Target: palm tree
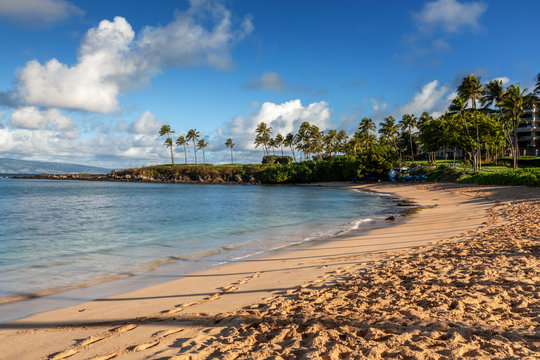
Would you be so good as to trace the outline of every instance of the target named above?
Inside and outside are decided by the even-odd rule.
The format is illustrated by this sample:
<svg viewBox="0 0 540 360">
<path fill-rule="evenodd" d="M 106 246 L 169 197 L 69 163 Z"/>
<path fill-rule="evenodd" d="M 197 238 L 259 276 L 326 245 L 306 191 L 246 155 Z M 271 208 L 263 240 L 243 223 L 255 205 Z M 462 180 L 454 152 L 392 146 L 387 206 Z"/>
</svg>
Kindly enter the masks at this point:
<svg viewBox="0 0 540 360">
<path fill-rule="evenodd" d="M 259 123 L 255 131 L 256 135 L 257 135 L 255 143 L 256 147 L 261 144 L 263 145 L 263 150 L 267 156 L 268 155 L 268 145 L 272 131 L 272 128 L 267 125 L 266 123 L 262 122 L 260 123 Z"/>
<path fill-rule="evenodd" d="M 389 117 L 385 118 L 379 130 L 379 132 L 387 142 L 393 146 L 394 150 L 398 151 L 397 150 L 396 139 L 399 134 L 399 128 L 395 121 L 395 119 L 391 116 L 387 116 Z"/>
<path fill-rule="evenodd" d="M 276 148 L 281 148 L 281 156 L 284 156 L 283 151 L 283 147 L 284 137 L 280 134 L 278 134 L 275 139 L 275 144 Z"/>
<path fill-rule="evenodd" d="M 416 117 L 413 115 L 407 114 L 402 115 L 402 119 L 399 124 L 402 130 L 403 131 L 407 131 L 409 135 L 410 147 L 412 160 L 414 161 L 413 141 L 412 140 L 412 130 L 416 125 Z"/>
<path fill-rule="evenodd" d="M 231 150 L 231 165 L 233 165 L 233 152 L 232 150 L 235 145 L 235 144 L 231 138 L 228 138 L 225 143 L 225 146 Z"/>
<path fill-rule="evenodd" d="M 540 94 L 540 73 L 538 73 L 537 76 L 536 85 L 534 91 L 536 94 Z"/>
<path fill-rule="evenodd" d="M 293 156 L 294 162 L 296 162 L 296 160 L 293 146 L 295 142 L 295 135 L 291 134 L 293 133 L 288 133 L 283 141 L 283 145 L 286 147 L 289 147 Z"/>
<path fill-rule="evenodd" d="M 474 163 L 474 142 L 470 133 L 467 122 L 465 116 L 466 108 L 467 104 L 465 100 L 457 95 L 453 100 L 449 108 L 450 113 L 455 114 L 459 114 L 459 118 L 460 118 L 464 125 L 467 137 L 471 146 L 470 155 Z"/>
<path fill-rule="evenodd" d="M 173 145 L 170 135 L 171 134 L 175 132 L 171 130 L 169 125 L 163 125 L 160 130 L 159 133 L 160 136 L 167 135 L 167 137 L 164 144 L 170 149 L 171 159 L 171 167 L 174 167 Z"/>
<path fill-rule="evenodd" d="M 513 134 L 513 144 L 511 144 L 513 159 L 513 165 L 514 169 L 518 169 L 518 162 L 517 162 L 519 150 L 517 131 L 518 126 L 521 120 L 526 108 L 530 107 L 532 103 L 532 99 L 531 94 L 525 95 L 527 89 L 522 90 L 521 92 L 519 84 L 515 85 L 510 85 L 503 95 L 501 101 L 501 105 L 504 111 L 506 119 L 509 121 L 511 130 Z"/>
<path fill-rule="evenodd" d="M 200 133 L 195 129 L 190 129 L 187 134 L 186 139 L 188 141 L 193 141 L 194 153 L 195 160 L 195 164 L 197 164 L 197 155 L 196 148 L 197 140 L 199 139 Z"/>
<path fill-rule="evenodd" d="M 190 145 L 189 144 L 184 137 L 185 136 L 179 136 L 176 141 L 176 145 L 178 146 L 182 146 L 184 147 L 185 161 L 186 166 L 187 164 L 187 156 L 186 145 Z"/>
<path fill-rule="evenodd" d="M 345 148 L 347 141 L 348 137 L 345 131 L 343 130 L 338 131 L 338 132 L 336 136 L 337 146 L 337 151 L 343 153 L 345 152 Z"/>
<path fill-rule="evenodd" d="M 208 143 L 203 139 L 202 139 L 198 141 L 197 146 L 198 149 L 202 149 L 203 151 L 203 164 L 205 164 L 205 148 L 209 147 L 208 146 Z"/>
<path fill-rule="evenodd" d="M 494 105 L 498 107 L 504 90 L 502 80 L 493 80 L 485 85 L 483 95 L 481 99 L 481 102 L 484 108 L 488 108 L 489 106 Z"/>
<path fill-rule="evenodd" d="M 478 123 L 476 113 L 476 103 L 481 99 L 483 92 L 483 86 L 480 81 L 480 77 L 477 77 L 473 75 L 468 75 L 470 76 L 465 77 L 460 85 L 457 90 L 459 96 L 465 100 L 471 100 L 471 104 L 473 112 L 473 116 L 475 124 L 476 132 L 476 154 L 474 160 L 474 172 L 476 173 L 478 169 L 479 162 L 481 162 L 480 151 L 480 144 Z"/>
<path fill-rule="evenodd" d="M 326 153 L 330 155 L 330 157 L 335 150 L 336 152 L 337 135 L 337 131 L 332 129 L 328 131 L 328 132 L 324 137 L 324 144 L 326 151 Z"/>
</svg>

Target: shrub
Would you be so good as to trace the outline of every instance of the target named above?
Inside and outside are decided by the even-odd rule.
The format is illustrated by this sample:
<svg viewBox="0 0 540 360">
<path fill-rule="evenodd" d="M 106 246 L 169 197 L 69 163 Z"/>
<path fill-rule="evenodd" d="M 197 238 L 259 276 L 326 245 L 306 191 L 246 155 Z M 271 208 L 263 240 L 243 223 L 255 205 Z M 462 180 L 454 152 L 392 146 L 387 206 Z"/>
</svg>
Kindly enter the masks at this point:
<svg viewBox="0 0 540 360">
<path fill-rule="evenodd" d="M 463 183 L 485 185 L 511 185 L 516 186 L 520 185 L 532 187 L 536 187 L 540 186 L 540 168 L 532 168 L 530 169 L 522 169 L 491 173 L 478 173 L 465 178 L 460 179 L 456 182 Z"/>
<path fill-rule="evenodd" d="M 268 164 L 266 165 L 275 164 L 280 164 L 285 165 L 292 164 L 293 160 L 291 156 L 287 156 L 265 155 L 262 160 L 262 164 Z"/>
</svg>

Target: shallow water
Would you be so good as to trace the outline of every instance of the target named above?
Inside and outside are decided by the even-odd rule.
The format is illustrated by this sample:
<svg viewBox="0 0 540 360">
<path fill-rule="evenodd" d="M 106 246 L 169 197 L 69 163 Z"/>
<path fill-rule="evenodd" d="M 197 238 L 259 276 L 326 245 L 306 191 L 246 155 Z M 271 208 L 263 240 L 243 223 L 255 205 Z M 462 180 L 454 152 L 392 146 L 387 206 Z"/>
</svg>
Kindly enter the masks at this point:
<svg viewBox="0 0 540 360">
<path fill-rule="evenodd" d="M 330 238 L 341 232 L 360 228 L 374 219 L 383 218 L 391 209 L 391 203 L 385 197 L 351 190 L 301 186 L 255 186 L 164 184 L 0 179 L 0 298 L 40 293 L 47 290 L 71 287 L 105 278 L 144 273 L 166 264 L 181 262 L 187 269 L 200 270 L 198 263 L 208 266 L 239 259 L 311 240 Z"/>
</svg>

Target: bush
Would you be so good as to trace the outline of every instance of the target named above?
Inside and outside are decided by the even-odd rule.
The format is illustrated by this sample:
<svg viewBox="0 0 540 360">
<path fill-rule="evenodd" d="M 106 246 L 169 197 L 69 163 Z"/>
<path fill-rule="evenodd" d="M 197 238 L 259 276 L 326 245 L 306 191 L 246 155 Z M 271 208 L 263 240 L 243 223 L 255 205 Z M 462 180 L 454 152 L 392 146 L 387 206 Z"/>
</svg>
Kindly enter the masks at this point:
<svg viewBox="0 0 540 360">
<path fill-rule="evenodd" d="M 540 186 L 540 168 L 532 168 L 530 169 L 524 169 L 514 170 L 492 173 L 478 173 L 465 178 L 460 179 L 456 182 L 463 183 L 485 185 L 509 185 L 516 186 L 520 185 L 532 187 L 536 187 Z"/>
<path fill-rule="evenodd" d="M 293 160 L 291 156 L 287 156 L 265 155 L 262 160 L 262 164 L 268 164 L 266 165 L 276 164 L 280 164 L 285 165 L 292 164 Z"/>
<path fill-rule="evenodd" d="M 518 167 L 522 167 L 526 168 L 533 167 L 540 167 L 540 157 L 526 156 L 521 156 L 519 157 L 518 158 Z M 499 161 L 504 163 L 506 165 L 504 166 L 513 167 L 513 158 L 511 157 L 503 157 L 505 158 L 500 158 Z"/>
</svg>

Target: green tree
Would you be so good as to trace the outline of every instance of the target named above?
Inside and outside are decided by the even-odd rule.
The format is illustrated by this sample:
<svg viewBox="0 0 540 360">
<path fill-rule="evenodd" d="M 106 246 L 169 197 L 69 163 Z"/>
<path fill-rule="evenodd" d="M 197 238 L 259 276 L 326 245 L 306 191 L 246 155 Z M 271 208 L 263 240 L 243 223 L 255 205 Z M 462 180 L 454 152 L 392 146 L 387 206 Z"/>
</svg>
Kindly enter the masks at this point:
<svg viewBox="0 0 540 360">
<path fill-rule="evenodd" d="M 369 150 L 370 146 L 374 141 L 373 133 L 376 129 L 376 126 L 372 119 L 368 118 L 363 118 L 361 122 L 360 123 L 358 130 L 363 143 L 364 144 L 365 144 L 367 150 Z"/>
<path fill-rule="evenodd" d="M 275 138 L 275 143 L 276 147 L 281 149 L 281 156 L 284 156 L 283 152 L 284 138 L 281 134 L 277 134 Z"/>
<path fill-rule="evenodd" d="M 296 159 L 294 149 L 295 135 L 291 134 L 293 133 L 288 133 L 283 141 L 283 145 L 286 147 L 289 147 L 293 156 L 294 162 L 296 162 Z"/>
<path fill-rule="evenodd" d="M 175 132 L 171 130 L 169 125 L 162 125 L 161 130 L 160 128 L 159 135 L 162 136 L 167 135 L 167 137 L 164 143 L 165 146 L 170 149 L 171 159 L 171 167 L 174 167 L 174 163 L 173 146 L 172 137 L 171 139 L 170 135 Z"/>
<path fill-rule="evenodd" d="M 184 147 L 185 161 L 186 166 L 187 164 L 187 156 L 186 145 L 190 145 L 189 144 L 184 137 L 185 136 L 179 136 L 176 141 L 176 145 L 178 146 L 182 146 Z"/>
<path fill-rule="evenodd" d="M 485 109 L 493 105 L 499 107 L 502 96 L 504 89 L 502 80 L 493 80 L 485 85 L 482 97 L 481 102 L 484 108 Z"/>
<path fill-rule="evenodd" d="M 231 165 L 233 165 L 234 164 L 233 159 L 233 148 L 235 145 L 235 144 L 231 138 L 228 138 L 225 143 L 225 146 L 228 148 L 230 148 L 231 154 Z"/>
<path fill-rule="evenodd" d="M 522 121 L 525 110 L 532 105 L 532 98 L 530 94 L 526 96 L 527 89 L 522 90 L 521 92 L 519 84 L 515 85 L 510 85 L 506 91 L 503 94 L 501 101 L 501 105 L 503 109 L 504 116 L 509 125 L 509 129 L 511 129 L 513 136 L 513 141 L 511 144 L 513 159 L 513 165 L 514 169 L 518 169 L 519 142 L 518 144 L 518 124 Z"/>
<path fill-rule="evenodd" d="M 204 139 L 200 139 L 197 144 L 197 148 L 203 150 L 203 164 L 205 164 L 205 148 L 207 148 L 209 144 Z"/>
<path fill-rule="evenodd" d="M 259 123 L 255 131 L 256 135 L 256 137 L 255 144 L 257 148 L 260 145 L 264 146 L 263 147 L 263 151 L 265 155 L 269 155 L 268 150 L 268 145 L 272 131 L 272 127 L 268 127 L 267 123 L 262 122 L 260 123 Z"/>
<path fill-rule="evenodd" d="M 536 94 L 540 94 L 540 73 L 538 73 L 537 76 L 536 83 L 534 91 Z"/>
<path fill-rule="evenodd" d="M 468 75 L 470 76 L 465 77 L 460 85 L 457 90 L 459 96 L 466 101 L 470 100 L 471 104 L 476 132 L 476 153 L 474 157 L 473 165 L 475 174 L 478 170 L 478 166 L 482 164 L 481 163 L 479 129 L 476 110 L 476 106 L 477 102 L 481 99 L 484 92 L 483 87 L 481 83 L 480 78 L 473 75 Z"/>
<path fill-rule="evenodd" d="M 323 141 L 325 149 L 325 152 L 331 156 L 333 152 L 337 151 L 337 131 L 332 129 L 328 131 L 328 132 L 324 137 Z"/>
<path fill-rule="evenodd" d="M 453 114 L 457 115 L 462 124 L 466 134 L 470 148 L 470 158 L 474 161 L 475 154 L 474 147 L 474 141 L 470 133 L 466 115 L 466 102 L 462 97 L 456 96 L 453 100 L 449 107 L 449 111 Z M 465 150 L 465 146 L 461 149 Z"/>
<path fill-rule="evenodd" d="M 197 154 L 196 147 L 198 138 L 199 140 L 200 132 L 195 129 L 190 129 L 187 134 L 186 139 L 187 141 L 191 141 L 193 142 L 194 152 L 195 164 L 197 164 Z"/>
<path fill-rule="evenodd" d="M 417 120 L 415 116 L 410 114 L 403 114 L 402 119 L 399 123 L 401 129 L 409 135 L 410 150 L 412 159 L 414 162 L 414 158 L 413 137 L 412 130 L 416 125 Z"/>
<path fill-rule="evenodd" d="M 401 155 L 398 149 L 396 140 L 399 133 L 399 128 L 395 121 L 395 119 L 391 116 L 387 116 L 383 121 L 379 130 L 383 140 L 384 141 L 389 144 L 394 151 L 399 153 L 399 157 L 401 160 Z"/>
</svg>

